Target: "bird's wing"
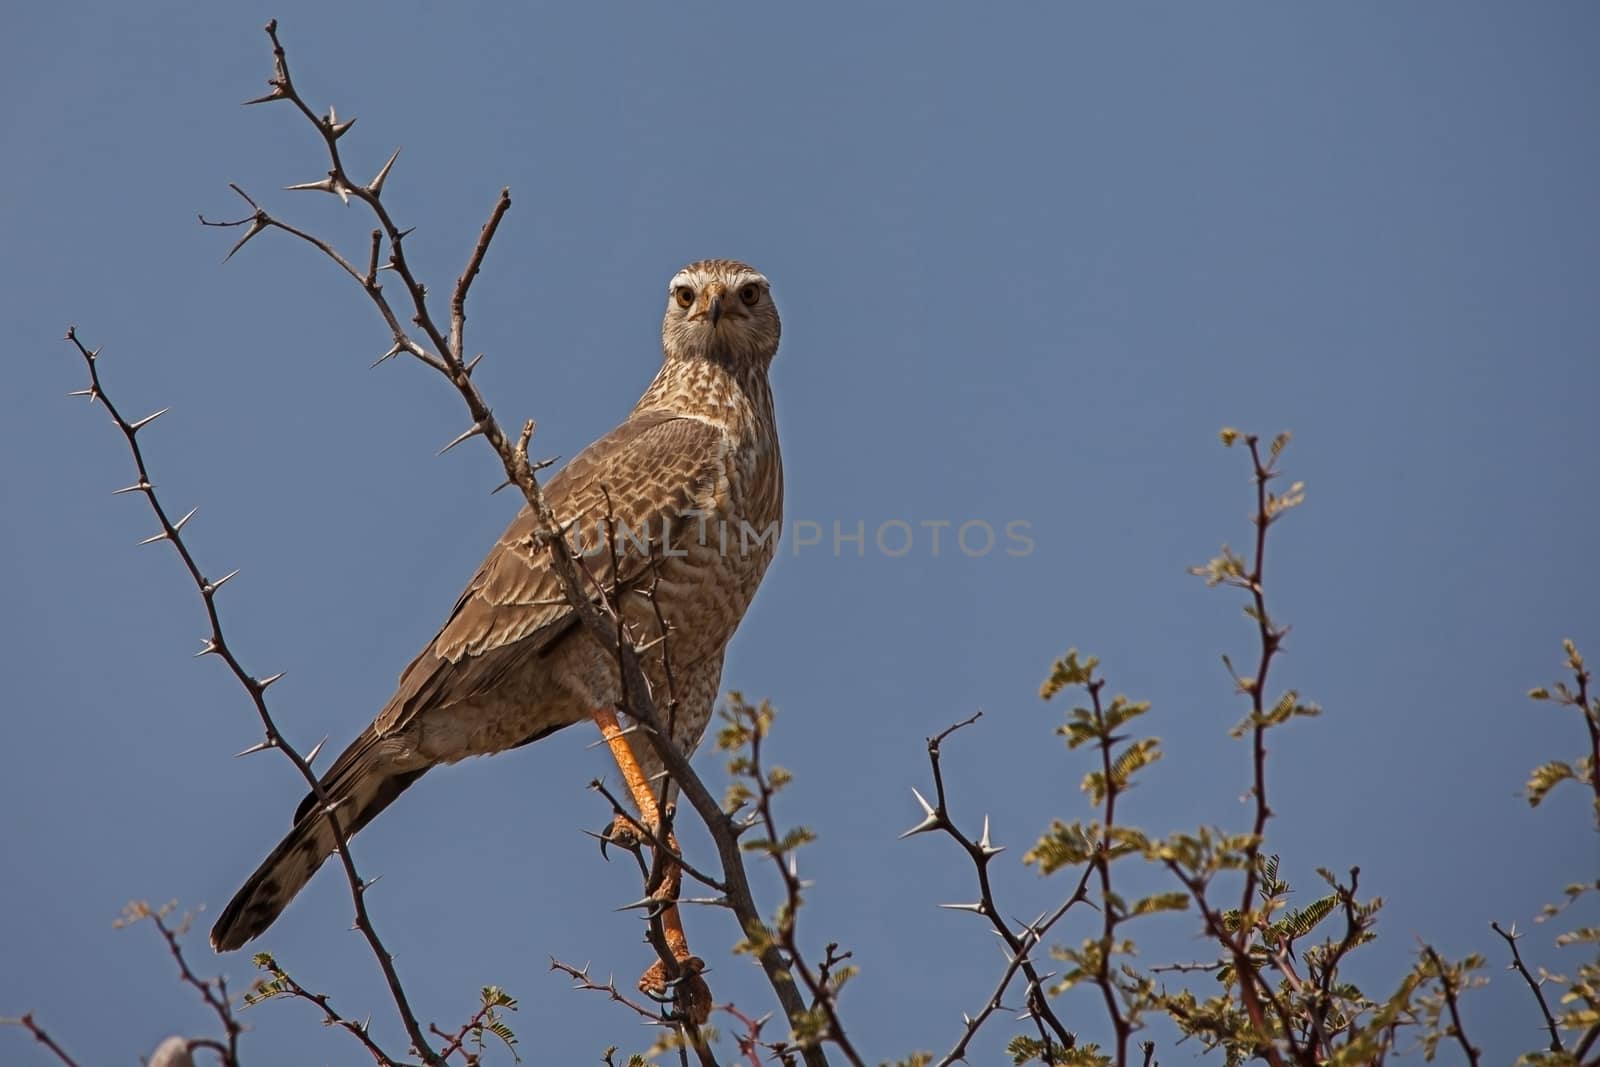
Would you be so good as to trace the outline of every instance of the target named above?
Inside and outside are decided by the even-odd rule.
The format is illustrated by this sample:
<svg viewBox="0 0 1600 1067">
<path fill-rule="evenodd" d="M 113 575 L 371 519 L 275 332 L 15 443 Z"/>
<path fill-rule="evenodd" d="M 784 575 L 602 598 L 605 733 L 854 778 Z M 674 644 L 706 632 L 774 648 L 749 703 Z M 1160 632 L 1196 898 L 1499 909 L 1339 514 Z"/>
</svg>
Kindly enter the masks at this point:
<svg viewBox="0 0 1600 1067">
<path fill-rule="evenodd" d="M 697 522 L 695 510 L 711 507 L 725 488 L 725 438 L 722 429 L 698 419 L 649 412 L 636 414 L 581 452 L 545 486 L 546 499 L 560 522 L 579 523 L 567 541 L 589 551 L 579 563 L 606 588 L 613 582 L 611 551 L 597 549 L 609 514 L 618 526 L 619 585 L 637 581 L 648 569 L 647 554 L 627 535 L 659 544 L 664 529 L 675 543 L 683 543 L 685 526 Z M 373 724 L 379 737 L 407 725 L 420 711 L 475 696 L 492 688 L 527 657 L 541 652 L 578 622 L 550 565 L 548 548 L 534 548 L 535 516 L 525 506 L 484 560 L 440 632 L 402 674 L 397 691 Z"/>
</svg>

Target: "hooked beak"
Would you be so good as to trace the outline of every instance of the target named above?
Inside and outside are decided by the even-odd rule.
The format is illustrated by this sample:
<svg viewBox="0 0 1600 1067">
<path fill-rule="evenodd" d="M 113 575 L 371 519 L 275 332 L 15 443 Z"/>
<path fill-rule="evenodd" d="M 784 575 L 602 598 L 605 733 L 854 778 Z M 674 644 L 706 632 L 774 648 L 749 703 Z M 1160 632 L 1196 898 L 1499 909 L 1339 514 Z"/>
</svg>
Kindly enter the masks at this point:
<svg viewBox="0 0 1600 1067">
<path fill-rule="evenodd" d="M 706 287 L 702 296 L 706 300 L 704 316 L 709 322 L 713 330 L 717 327 L 723 312 L 722 300 L 725 295 L 725 287 L 719 282 L 713 282 Z"/>
</svg>

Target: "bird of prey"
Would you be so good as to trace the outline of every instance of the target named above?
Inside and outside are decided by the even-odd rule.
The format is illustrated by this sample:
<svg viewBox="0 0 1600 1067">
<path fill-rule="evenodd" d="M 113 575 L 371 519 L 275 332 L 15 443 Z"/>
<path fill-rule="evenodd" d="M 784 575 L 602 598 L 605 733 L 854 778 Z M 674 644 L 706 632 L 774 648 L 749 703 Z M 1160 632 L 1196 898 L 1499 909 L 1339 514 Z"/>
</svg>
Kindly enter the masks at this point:
<svg viewBox="0 0 1600 1067">
<path fill-rule="evenodd" d="M 685 266 L 670 281 L 662 330 L 665 361 L 625 421 L 572 458 L 545 486 L 545 497 L 598 589 L 615 590 L 662 712 L 672 704 L 671 739 L 687 754 L 697 745 L 711 717 L 726 648 L 775 552 L 782 510 L 782 470 L 768 370 L 780 342 L 780 321 L 766 277 L 745 263 L 717 259 Z M 558 586 L 546 547 L 536 543 L 537 518 L 525 506 L 492 548 L 438 633 L 402 673 L 396 691 L 374 720 L 321 778 L 321 785 L 351 835 L 360 830 L 432 767 L 524 746 L 622 701 L 617 660 L 583 628 Z M 292 829 L 225 907 L 210 936 L 216 951 L 235 950 L 265 931 L 335 849 L 334 833 L 312 793 L 297 808 Z M 659 772 L 660 761 L 644 738 L 627 739 L 646 774 Z"/>
</svg>

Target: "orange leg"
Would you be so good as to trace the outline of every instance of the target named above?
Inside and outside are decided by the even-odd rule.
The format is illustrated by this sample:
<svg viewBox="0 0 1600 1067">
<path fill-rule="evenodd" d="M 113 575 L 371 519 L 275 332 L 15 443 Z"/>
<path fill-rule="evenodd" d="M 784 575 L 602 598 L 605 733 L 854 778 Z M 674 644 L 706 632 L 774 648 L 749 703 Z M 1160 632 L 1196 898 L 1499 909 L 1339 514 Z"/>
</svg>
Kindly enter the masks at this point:
<svg viewBox="0 0 1600 1067">
<path fill-rule="evenodd" d="M 592 717 L 606 741 L 639 812 L 641 823 L 653 833 L 659 833 L 661 817 L 654 793 L 619 725 L 615 711 L 609 707 L 594 709 Z M 661 916 L 664 938 L 675 959 L 688 973 L 688 1006 L 697 1023 L 704 1023 L 709 1015 L 711 999 L 709 990 L 699 975 L 704 963 L 689 951 L 678 907 L 672 902 L 663 911 Z M 665 969 L 659 959 L 640 980 L 640 990 L 660 992 L 665 988 Z M 663 884 L 674 901 L 681 881 L 681 871 L 669 859 Z M 675 851 L 678 845 L 670 832 L 664 842 Z"/>
</svg>

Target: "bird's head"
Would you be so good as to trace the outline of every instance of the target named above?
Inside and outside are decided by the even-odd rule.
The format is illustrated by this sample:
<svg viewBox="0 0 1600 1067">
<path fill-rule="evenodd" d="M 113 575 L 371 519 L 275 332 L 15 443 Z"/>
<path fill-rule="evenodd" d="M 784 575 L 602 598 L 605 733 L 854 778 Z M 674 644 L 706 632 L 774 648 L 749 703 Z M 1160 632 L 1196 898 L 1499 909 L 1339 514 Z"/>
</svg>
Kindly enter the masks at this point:
<svg viewBox="0 0 1600 1067">
<path fill-rule="evenodd" d="M 777 350 L 782 329 L 767 277 L 745 263 L 713 258 L 685 266 L 670 281 L 662 330 L 664 350 L 668 358 L 708 358 L 741 366 L 767 367 Z"/>
</svg>

